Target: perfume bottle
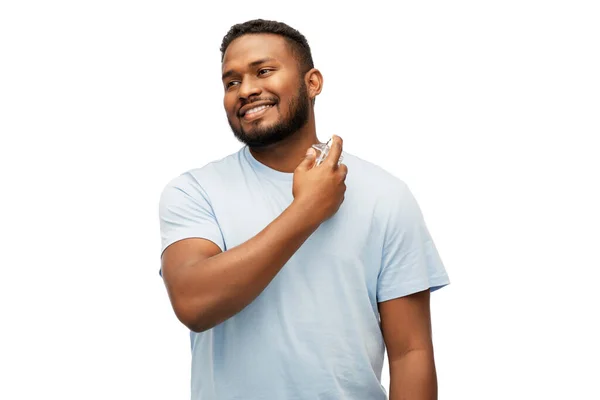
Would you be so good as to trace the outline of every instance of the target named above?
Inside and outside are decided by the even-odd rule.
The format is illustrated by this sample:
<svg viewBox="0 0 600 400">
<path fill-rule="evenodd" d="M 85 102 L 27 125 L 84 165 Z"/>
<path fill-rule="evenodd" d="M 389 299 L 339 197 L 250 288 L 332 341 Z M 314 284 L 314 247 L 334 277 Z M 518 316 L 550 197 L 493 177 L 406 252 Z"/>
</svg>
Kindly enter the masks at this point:
<svg viewBox="0 0 600 400">
<path fill-rule="evenodd" d="M 316 149 L 317 153 L 317 157 L 316 159 L 315 166 L 319 165 L 324 161 L 328 154 L 330 150 L 330 146 L 329 146 L 332 140 L 331 137 L 325 144 L 321 143 L 312 145 L 312 148 Z M 343 151 L 339 158 L 338 165 L 342 164 L 343 158 Z"/>
</svg>

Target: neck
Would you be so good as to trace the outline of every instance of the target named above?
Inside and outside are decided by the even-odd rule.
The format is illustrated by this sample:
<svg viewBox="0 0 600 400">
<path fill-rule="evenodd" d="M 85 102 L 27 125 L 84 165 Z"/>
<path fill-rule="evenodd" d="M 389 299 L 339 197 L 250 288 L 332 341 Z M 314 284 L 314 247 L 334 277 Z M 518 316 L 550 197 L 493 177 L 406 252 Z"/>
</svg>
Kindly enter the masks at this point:
<svg viewBox="0 0 600 400">
<path fill-rule="evenodd" d="M 282 141 L 267 147 L 256 149 L 250 148 L 250 151 L 254 158 L 263 164 L 277 171 L 281 172 L 292 173 L 300 163 L 305 156 L 308 149 L 314 144 L 320 143 L 317 137 L 314 118 L 310 118 L 306 125 L 294 134 Z"/>
</svg>

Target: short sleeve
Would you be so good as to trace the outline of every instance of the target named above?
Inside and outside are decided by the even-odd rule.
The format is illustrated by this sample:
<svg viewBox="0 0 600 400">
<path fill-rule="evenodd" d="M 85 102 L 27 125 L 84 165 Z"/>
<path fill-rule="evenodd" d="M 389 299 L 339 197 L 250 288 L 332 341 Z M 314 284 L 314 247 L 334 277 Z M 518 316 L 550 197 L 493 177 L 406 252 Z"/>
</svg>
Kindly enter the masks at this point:
<svg viewBox="0 0 600 400">
<path fill-rule="evenodd" d="M 422 214 L 416 200 L 406 184 L 401 182 L 392 189 L 383 203 L 387 206 L 387 217 L 381 265 L 377 286 L 377 301 L 381 302 L 408 295 L 428 289 L 434 291 L 450 283 L 444 266 L 427 228 Z"/>
<path fill-rule="evenodd" d="M 186 173 L 173 180 L 164 188 L 160 198 L 159 209 L 161 240 L 161 255 L 167 247 L 178 241 L 189 238 L 202 238 L 212 241 L 224 251 L 224 243 L 222 234 L 211 204 L 207 194 L 200 184 L 190 173 Z"/>
</svg>

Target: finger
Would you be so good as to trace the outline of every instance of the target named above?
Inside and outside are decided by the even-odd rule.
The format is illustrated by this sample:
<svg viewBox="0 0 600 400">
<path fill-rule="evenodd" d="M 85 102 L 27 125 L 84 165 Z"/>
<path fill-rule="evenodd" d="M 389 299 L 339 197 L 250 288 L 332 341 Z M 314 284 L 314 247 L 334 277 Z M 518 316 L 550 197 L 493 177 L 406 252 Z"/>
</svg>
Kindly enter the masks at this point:
<svg viewBox="0 0 600 400">
<path fill-rule="evenodd" d="M 348 171 L 348 167 L 344 164 L 340 164 L 338 167 L 338 170 L 341 175 L 342 175 L 343 179 L 345 179 L 347 175 Z"/>
<path fill-rule="evenodd" d="M 333 168 L 337 168 L 340 156 L 342 152 L 343 145 L 343 141 L 341 137 L 334 135 L 330 149 L 325 161 L 329 166 Z"/>
<path fill-rule="evenodd" d="M 316 153 L 315 149 L 311 148 L 309 148 L 306 153 L 305 157 L 298 166 L 296 170 L 306 171 L 312 168 L 314 162 L 316 158 Z"/>
</svg>

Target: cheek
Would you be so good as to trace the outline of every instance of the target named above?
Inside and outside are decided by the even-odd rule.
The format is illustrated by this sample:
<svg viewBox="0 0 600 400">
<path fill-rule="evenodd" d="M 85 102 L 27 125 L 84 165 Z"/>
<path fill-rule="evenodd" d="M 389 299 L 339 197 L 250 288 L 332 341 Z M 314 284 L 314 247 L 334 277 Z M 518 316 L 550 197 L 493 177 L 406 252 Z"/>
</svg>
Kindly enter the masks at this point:
<svg viewBox="0 0 600 400">
<path fill-rule="evenodd" d="M 230 97 L 231 96 L 225 95 L 223 102 L 223 105 L 227 115 L 232 116 L 235 114 L 235 100 Z"/>
<path fill-rule="evenodd" d="M 287 116 L 293 112 L 294 104 L 295 104 L 294 99 L 296 96 L 294 92 L 287 92 L 285 96 L 280 97 L 279 107 L 280 111 L 282 114 Z"/>
</svg>

